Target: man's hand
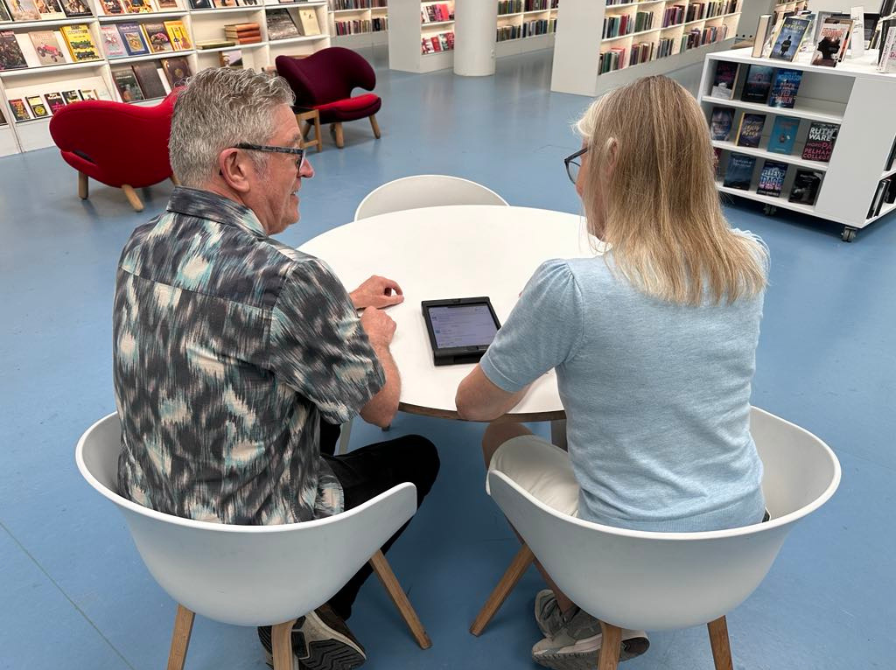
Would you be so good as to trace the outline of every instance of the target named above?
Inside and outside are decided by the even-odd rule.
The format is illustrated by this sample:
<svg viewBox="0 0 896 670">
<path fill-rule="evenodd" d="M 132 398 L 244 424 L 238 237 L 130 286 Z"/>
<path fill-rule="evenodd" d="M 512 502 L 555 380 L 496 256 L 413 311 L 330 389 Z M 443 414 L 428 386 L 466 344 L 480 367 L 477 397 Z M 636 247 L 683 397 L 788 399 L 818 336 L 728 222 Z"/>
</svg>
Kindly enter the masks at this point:
<svg viewBox="0 0 896 670">
<path fill-rule="evenodd" d="M 402 289 L 395 281 L 379 276 L 374 275 L 361 284 L 357 289 L 350 293 L 350 297 L 356 309 L 362 309 L 373 307 L 379 309 L 399 304 L 404 300 Z"/>
<path fill-rule="evenodd" d="M 396 322 L 384 312 L 373 307 L 367 307 L 363 312 L 361 318 L 361 325 L 375 349 L 381 347 L 388 348 L 393 338 L 396 328 Z"/>
</svg>

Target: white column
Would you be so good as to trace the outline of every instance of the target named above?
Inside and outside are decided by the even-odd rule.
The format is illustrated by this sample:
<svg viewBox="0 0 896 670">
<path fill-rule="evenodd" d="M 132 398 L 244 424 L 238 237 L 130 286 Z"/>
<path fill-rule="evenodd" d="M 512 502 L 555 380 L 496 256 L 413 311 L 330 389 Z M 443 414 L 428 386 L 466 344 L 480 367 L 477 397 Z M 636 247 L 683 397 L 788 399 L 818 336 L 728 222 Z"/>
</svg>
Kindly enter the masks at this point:
<svg viewBox="0 0 896 670">
<path fill-rule="evenodd" d="M 496 0 L 455 0 L 455 41 L 454 70 L 457 75 L 466 76 L 488 76 L 495 74 L 495 53 L 498 4 Z"/>
</svg>

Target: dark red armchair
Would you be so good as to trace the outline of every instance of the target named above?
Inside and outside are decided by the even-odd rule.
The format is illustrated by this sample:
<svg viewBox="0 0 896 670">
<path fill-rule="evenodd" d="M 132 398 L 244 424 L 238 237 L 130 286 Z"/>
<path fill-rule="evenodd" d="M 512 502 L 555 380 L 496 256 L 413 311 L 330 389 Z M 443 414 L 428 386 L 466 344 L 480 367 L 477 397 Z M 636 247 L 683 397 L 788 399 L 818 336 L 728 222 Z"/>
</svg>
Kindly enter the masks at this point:
<svg viewBox="0 0 896 670">
<path fill-rule="evenodd" d="M 382 137 L 375 115 L 381 109 L 382 99 L 372 92 L 352 97 L 352 91 L 357 87 L 371 92 L 376 86 L 376 76 L 372 67 L 361 55 L 349 49 L 338 47 L 331 47 L 319 51 L 307 57 L 300 59 L 288 56 L 278 56 L 275 61 L 277 73 L 287 81 L 296 95 L 296 109 L 317 109 L 322 124 L 330 124 L 335 133 L 337 146 L 343 149 L 344 139 L 342 123 L 368 117 L 376 139 Z M 302 134 L 307 137 L 312 124 L 306 123 Z"/>
<path fill-rule="evenodd" d="M 176 184 L 169 161 L 168 142 L 175 98 L 179 91 L 175 90 L 156 106 L 148 107 L 109 101 L 81 101 L 63 107 L 52 116 L 49 126 L 50 133 L 64 160 L 79 172 L 78 193 L 82 199 L 88 199 L 88 178 L 92 178 L 106 185 L 122 189 L 135 210 L 142 211 L 144 206 L 134 189 L 149 186 L 170 178 Z"/>
</svg>

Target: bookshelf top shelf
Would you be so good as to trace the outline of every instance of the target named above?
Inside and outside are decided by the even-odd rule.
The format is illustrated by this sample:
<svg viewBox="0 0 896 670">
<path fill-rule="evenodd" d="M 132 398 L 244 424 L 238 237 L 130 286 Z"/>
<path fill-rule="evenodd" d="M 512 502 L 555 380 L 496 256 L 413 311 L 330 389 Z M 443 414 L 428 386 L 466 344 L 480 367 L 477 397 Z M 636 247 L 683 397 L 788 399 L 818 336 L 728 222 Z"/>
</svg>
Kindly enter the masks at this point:
<svg viewBox="0 0 896 670">
<path fill-rule="evenodd" d="M 876 67 L 877 57 L 877 49 L 869 52 L 859 59 L 848 59 L 832 68 L 828 67 L 811 65 L 808 61 L 811 57 L 811 53 L 798 55 L 796 60 L 792 62 L 775 59 L 763 58 L 755 58 L 751 56 L 751 48 L 726 50 L 708 54 L 707 58 L 712 60 L 771 66 L 777 68 L 799 70 L 805 72 L 815 72 L 827 75 L 842 76 L 857 78 L 874 78 L 890 80 L 896 83 L 896 74 L 887 74 L 877 71 Z"/>
<path fill-rule="evenodd" d="M 86 62 L 76 63 L 67 63 L 49 66 L 40 66 L 0 71 L 0 78 L 20 77 L 24 76 L 44 74 L 54 72 L 71 70 L 85 68 L 93 68 L 102 66 L 106 63 L 105 59 L 98 59 Z"/>
</svg>

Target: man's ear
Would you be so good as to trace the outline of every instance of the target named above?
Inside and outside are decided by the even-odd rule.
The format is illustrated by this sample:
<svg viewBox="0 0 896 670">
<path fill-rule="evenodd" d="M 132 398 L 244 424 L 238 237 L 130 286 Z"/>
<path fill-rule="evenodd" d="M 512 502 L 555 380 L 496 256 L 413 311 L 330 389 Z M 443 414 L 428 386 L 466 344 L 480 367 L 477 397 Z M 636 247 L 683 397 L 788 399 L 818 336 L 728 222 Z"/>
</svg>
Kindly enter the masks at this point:
<svg viewBox="0 0 896 670">
<path fill-rule="evenodd" d="M 219 173 L 220 177 L 225 181 L 230 188 L 237 192 L 243 193 L 248 192 L 250 186 L 249 171 L 252 169 L 245 156 L 235 149 L 226 149 L 220 153 L 218 157 Z"/>
</svg>

